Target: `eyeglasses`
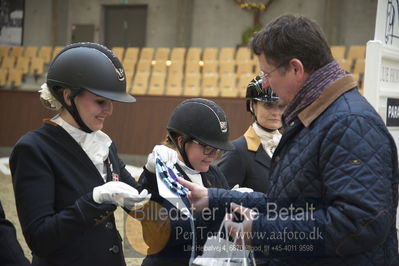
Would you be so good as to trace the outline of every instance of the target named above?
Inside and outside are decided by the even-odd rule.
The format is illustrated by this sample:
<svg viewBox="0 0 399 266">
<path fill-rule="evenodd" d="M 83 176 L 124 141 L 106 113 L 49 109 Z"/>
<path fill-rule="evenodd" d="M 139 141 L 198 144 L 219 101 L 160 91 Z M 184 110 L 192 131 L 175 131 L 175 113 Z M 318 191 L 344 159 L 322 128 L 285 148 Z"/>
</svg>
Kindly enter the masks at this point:
<svg viewBox="0 0 399 266">
<path fill-rule="evenodd" d="M 285 62 L 279 65 L 269 72 L 265 72 L 261 71 L 260 72 L 258 76 L 263 80 L 265 79 L 269 79 L 271 74 L 272 73 L 276 71 L 278 69 L 282 67 L 285 63 Z"/>
<path fill-rule="evenodd" d="M 192 140 L 192 142 L 200 145 L 203 147 L 203 155 L 216 155 L 214 154 L 219 155 L 222 151 L 222 150 L 212 147 L 208 145 L 204 144 L 201 143 L 196 140 Z"/>
</svg>

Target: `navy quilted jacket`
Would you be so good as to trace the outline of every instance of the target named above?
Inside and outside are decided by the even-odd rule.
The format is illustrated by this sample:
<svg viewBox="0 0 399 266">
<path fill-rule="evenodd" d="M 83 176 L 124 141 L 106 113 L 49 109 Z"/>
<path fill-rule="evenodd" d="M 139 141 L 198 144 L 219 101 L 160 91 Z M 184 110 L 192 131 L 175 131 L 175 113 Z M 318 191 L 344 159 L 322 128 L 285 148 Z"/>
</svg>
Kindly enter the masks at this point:
<svg viewBox="0 0 399 266">
<path fill-rule="evenodd" d="M 262 248 L 264 254 L 270 256 L 272 265 L 399 265 L 397 237 L 395 224 L 398 195 L 398 178 L 397 151 L 393 140 L 380 117 L 354 86 L 353 79 L 349 74 L 335 82 L 323 92 L 321 96 L 298 115 L 296 119 L 288 125 L 273 158 L 270 188 L 266 196 L 260 193 L 236 193 L 210 188 L 210 207 L 222 208 L 226 202 L 237 202 L 249 207 L 258 208 L 261 214 L 253 223 L 252 236 L 254 247 Z"/>
</svg>

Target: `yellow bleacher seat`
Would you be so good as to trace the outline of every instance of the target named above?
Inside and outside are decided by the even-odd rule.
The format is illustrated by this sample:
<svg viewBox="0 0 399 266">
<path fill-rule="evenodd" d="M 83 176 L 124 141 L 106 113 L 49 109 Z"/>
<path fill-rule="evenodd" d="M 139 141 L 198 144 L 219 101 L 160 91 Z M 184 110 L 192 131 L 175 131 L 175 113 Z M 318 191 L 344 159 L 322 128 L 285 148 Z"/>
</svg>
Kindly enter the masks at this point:
<svg viewBox="0 0 399 266">
<path fill-rule="evenodd" d="M 7 82 L 7 86 L 11 88 L 17 88 L 21 86 L 22 82 L 23 74 L 21 70 L 14 69 L 10 69 L 9 72 L 9 74 Z"/>
<path fill-rule="evenodd" d="M 166 91 L 166 95 L 173 96 L 180 96 L 182 93 L 182 84 L 183 76 L 182 72 L 173 72 L 175 73 L 169 72 L 168 78 Z"/>
<path fill-rule="evenodd" d="M 3 59 L 2 63 L 1 68 L 8 69 L 13 69 L 15 67 L 16 57 L 12 56 L 8 56 L 4 58 Z"/>
<path fill-rule="evenodd" d="M 172 63 L 176 61 L 183 61 L 184 63 L 185 57 L 186 48 L 180 47 L 176 47 L 172 49 L 170 59 L 172 62 Z"/>
<path fill-rule="evenodd" d="M 52 53 L 52 59 L 54 59 L 57 54 L 58 56 L 58 53 L 65 47 L 63 46 L 55 46 Z"/>
<path fill-rule="evenodd" d="M 203 51 L 203 56 L 202 60 L 205 62 L 208 61 L 217 61 L 218 53 L 218 48 L 205 48 Z"/>
<path fill-rule="evenodd" d="M 128 93 L 131 89 L 132 84 L 133 72 L 127 72 L 125 73 L 126 79 L 126 91 L 128 91 Z"/>
<path fill-rule="evenodd" d="M 247 47 L 241 47 L 237 49 L 236 56 L 235 60 L 237 63 L 238 64 L 242 62 L 251 61 L 252 61 L 250 49 Z"/>
<path fill-rule="evenodd" d="M 154 61 L 156 62 L 154 63 L 152 72 L 155 73 L 166 73 L 166 67 L 167 69 L 166 60 L 156 60 L 158 61 Z"/>
<path fill-rule="evenodd" d="M 224 97 L 237 97 L 239 92 L 238 88 L 237 90 L 236 79 L 236 75 L 234 74 L 225 74 L 221 76 L 220 85 L 221 96 Z"/>
<path fill-rule="evenodd" d="M 218 74 L 214 73 L 207 73 L 203 74 L 202 81 L 202 94 L 200 94 L 204 97 L 215 97 L 219 96 L 220 91 L 218 85 Z"/>
<path fill-rule="evenodd" d="M 128 59 L 125 59 L 123 62 L 123 64 L 124 70 L 126 74 L 130 73 L 133 74 L 135 70 L 135 66 L 136 62 L 132 60 Z"/>
<path fill-rule="evenodd" d="M 193 61 L 199 62 L 201 58 L 201 53 L 202 49 L 200 48 L 192 47 L 188 49 L 186 58 L 186 62 Z"/>
<path fill-rule="evenodd" d="M 204 61 L 203 69 L 203 73 L 217 73 L 218 63 L 218 61 L 214 60 L 207 60 L 209 61 Z"/>
<path fill-rule="evenodd" d="M 22 74 L 27 74 L 29 71 L 30 58 L 24 57 L 19 57 L 17 60 L 17 65 L 16 63 L 15 69 L 18 69 L 22 71 L 24 73 Z"/>
<path fill-rule="evenodd" d="M 335 59 L 341 59 L 345 58 L 346 46 L 342 45 L 332 45 L 334 46 L 330 46 L 332 54 Z"/>
<path fill-rule="evenodd" d="M 220 49 L 219 59 L 220 63 L 226 61 L 234 61 L 234 57 L 235 49 L 231 47 L 224 47 Z"/>
<path fill-rule="evenodd" d="M 249 83 L 255 76 L 254 74 L 246 73 L 247 74 L 243 74 L 239 76 L 238 77 L 238 84 L 237 89 L 240 97 L 245 97 L 246 95 L 246 89 Z"/>
<path fill-rule="evenodd" d="M 234 73 L 235 71 L 235 62 L 233 61 L 220 61 L 219 66 L 219 71 L 220 75 L 228 73 Z"/>
<path fill-rule="evenodd" d="M 255 71 L 254 72 L 257 76 L 259 74 L 261 70 L 260 71 L 260 67 L 257 59 L 255 62 L 254 60 Z"/>
<path fill-rule="evenodd" d="M 137 65 L 137 72 L 144 72 L 149 73 L 151 69 L 151 61 L 143 60 L 145 61 L 141 60 L 140 60 Z"/>
<path fill-rule="evenodd" d="M 357 59 L 356 60 L 354 66 L 353 73 L 358 74 L 364 74 L 365 70 L 365 59 L 363 58 L 359 58 Z"/>
<path fill-rule="evenodd" d="M 244 61 L 238 62 L 237 60 L 237 70 L 236 72 L 239 76 L 243 74 L 250 73 L 254 73 L 254 68 L 253 61 Z"/>
<path fill-rule="evenodd" d="M 41 58 L 35 57 L 31 59 L 31 61 L 30 74 L 34 74 L 35 76 L 39 76 L 43 74 L 44 72 L 44 60 Z"/>
<path fill-rule="evenodd" d="M 186 64 L 185 71 L 186 75 L 188 73 L 199 73 L 200 71 L 200 66 L 198 61 L 187 61 Z"/>
<path fill-rule="evenodd" d="M 11 49 L 10 56 L 18 57 L 23 56 L 24 51 L 24 47 L 22 46 L 12 46 Z"/>
<path fill-rule="evenodd" d="M 135 76 L 132 88 L 130 89 L 130 93 L 134 95 L 144 95 L 147 93 L 147 89 L 149 74 L 149 72 L 137 72 Z"/>
<path fill-rule="evenodd" d="M 343 70 L 350 72 L 352 71 L 352 59 L 339 59 L 341 60 L 337 60 L 339 65 L 340 65 Z"/>
<path fill-rule="evenodd" d="M 183 95 L 192 97 L 199 96 L 200 94 L 200 74 L 198 73 L 189 73 L 185 75 L 184 84 L 184 88 Z"/>
<path fill-rule="evenodd" d="M 349 59 L 357 59 L 359 58 L 364 59 L 365 57 L 366 46 L 364 45 L 353 45 L 349 47 L 348 54 L 346 58 Z"/>
<path fill-rule="evenodd" d="M 26 46 L 24 50 L 23 56 L 26 57 L 30 58 L 38 56 L 37 55 L 38 47 L 36 46 Z"/>
<path fill-rule="evenodd" d="M 166 48 L 162 47 L 163 48 L 158 48 L 156 51 L 154 60 L 159 61 L 165 61 L 169 59 L 170 48 Z"/>
<path fill-rule="evenodd" d="M 164 73 L 154 73 L 153 71 L 151 78 L 148 94 L 151 95 L 163 95 L 164 93 L 165 82 L 166 74 Z"/>
<path fill-rule="evenodd" d="M 177 73 L 181 73 L 182 75 L 183 71 L 183 61 L 172 61 L 169 67 L 169 74 L 174 73 L 172 74 Z"/>
<path fill-rule="evenodd" d="M 358 84 L 358 88 L 361 95 L 364 95 L 363 82 L 364 74 L 354 73 L 352 75 L 357 83 Z"/>
<path fill-rule="evenodd" d="M 38 52 L 38 57 L 42 58 L 43 59 L 45 64 L 48 64 L 50 61 L 52 57 L 52 49 L 54 49 L 50 46 L 41 46 Z"/>
<path fill-rule="evenodd" d="M 135 62 L 136 63 L 138 59 L 139 49 L 138 47 L 128 47 L 126 50 L 124 58 L 124 60 L 131 60 Z"/>
<path fill-rule="evenodd" d="M 11 48 L 10 46 L 0 46 L 0 57 L 4 57 L 9 56 L 9 52 Z"/>
<path fill-rule="evenodd" d="M 154 48 L 147 47 L 143 47 L 145 48 L 142 48 L 140 54 L 139 61 L 152 61 L 154 52 Z"/>
<path fill-rule="evenodd" d="M 8 70 L 6 69 L 0 68 L 0 87 L 5 87 L 7 82 L 8 72 Z"/>
<path fill-rule="evenodd" d="M 112 51 L 118 59 L 122 62 L 124 58 L 124 56 L 125 48 L 123 47 L 114 47 L 113 46 Z"/>
</svg>

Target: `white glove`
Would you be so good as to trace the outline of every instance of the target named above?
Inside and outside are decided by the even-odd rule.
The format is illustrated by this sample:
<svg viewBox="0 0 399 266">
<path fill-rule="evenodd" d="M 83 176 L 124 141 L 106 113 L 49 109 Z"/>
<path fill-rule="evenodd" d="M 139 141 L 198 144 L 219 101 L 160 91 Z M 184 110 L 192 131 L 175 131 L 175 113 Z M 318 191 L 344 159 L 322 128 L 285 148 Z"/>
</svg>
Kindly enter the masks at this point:
<svg viewBox="0 0 399 266">
<path fill-rule="evenodd" d="M 239 186 L 237 183 L 231 190 L 242 192 L 253 192 L 253 189 L 246 187 L 239 187 Z"/>
<path fill-rule="evenodd" d="M 153 173 L 155 173 L 155 164 L 157 154 L 160 157 L 161 161 L 165 163 L 168 168 L 173 168 L 173 167 L 177 162 L 178 157 L 176 151 L 164 145 L 156 145 L 153 149 L 152 154 L 151 152 L 148 156 L 147 162 L 145 166 L 147 170 Z"/>
<path fill-rule="evenodd" d="M 137 190 L 133 187 L 123 182 L 117 181 L 112 181 L 104 184 L 93 189 L 93 199 L 97 204 L 105 203 L 109 203 L 114 204 L 118 206 L 125 207 L 131 209 L 136 205 L 134 204 L 144 201 L 149 200 L 152 194 L 148 194 L 147 190 L 145 189 L 139 194 Z"/>
</svg>

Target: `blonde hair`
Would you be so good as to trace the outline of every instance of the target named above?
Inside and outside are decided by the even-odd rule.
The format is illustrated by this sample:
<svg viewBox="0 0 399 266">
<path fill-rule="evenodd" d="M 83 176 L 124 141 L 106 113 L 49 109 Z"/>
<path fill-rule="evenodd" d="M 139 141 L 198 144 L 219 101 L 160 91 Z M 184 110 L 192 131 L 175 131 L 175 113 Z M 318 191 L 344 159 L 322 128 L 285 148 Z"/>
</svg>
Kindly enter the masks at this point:
<svg viewBox="0 0 399 266">
<path fill-rule="evenodd" d="M 47 83 L 43 83 L 41 87 L 41 90 L 39 90 L 40 96 L 40 100 L 43 106 L 48 109 L 58 111 L 63 108 L 63 106 L 61 102 L 55 97 L 54 96 L 50 90 L 47 85 Z"/>
</svg>

